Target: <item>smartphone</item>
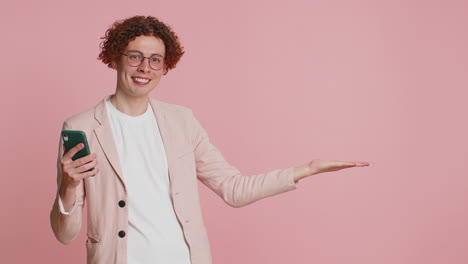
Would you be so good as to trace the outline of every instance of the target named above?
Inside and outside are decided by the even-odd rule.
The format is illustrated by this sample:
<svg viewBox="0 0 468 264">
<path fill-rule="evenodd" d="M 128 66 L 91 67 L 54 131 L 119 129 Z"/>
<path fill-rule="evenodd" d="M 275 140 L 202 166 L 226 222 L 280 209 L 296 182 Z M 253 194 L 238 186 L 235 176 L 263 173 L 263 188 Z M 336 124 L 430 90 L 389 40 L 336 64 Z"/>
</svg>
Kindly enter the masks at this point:
<svg viewBox="0 0 468 264">
<path fill-rule="evenodd" d="M 89 146 L 87 140 L 86 135 L 83 131 L 77 130 L 63 130 L 62 133 L 61 133 L 65 148 L 65 152 L 77 145 L 77 144 L 82 143 L 84 144 L 84 148 L 77 152 L 72 158 L 72 160 L 75 160 L 86 156 L 90 154 Z M 92 168 L 88 170 L 85 172 L 94 170 L 94 168 Z"/>
</svg>

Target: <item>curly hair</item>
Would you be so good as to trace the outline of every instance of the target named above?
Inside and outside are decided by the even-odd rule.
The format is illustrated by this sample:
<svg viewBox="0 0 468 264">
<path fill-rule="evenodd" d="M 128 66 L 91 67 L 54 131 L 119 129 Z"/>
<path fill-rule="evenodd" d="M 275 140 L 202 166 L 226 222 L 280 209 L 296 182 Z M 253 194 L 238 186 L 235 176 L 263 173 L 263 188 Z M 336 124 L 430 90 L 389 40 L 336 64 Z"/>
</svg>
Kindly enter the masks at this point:
<svg viewBox="0 0 468 264">
<path fill-rule="evenodd" d="M 107 64 L 109 68 L 113 68 L 113 63 L 116 62 L 120 55 L 127 46 L 129 42 L 141 35 L 152 36 L 159 38 L 163 41 L 165 48 L 165 53 L 164 64 L 165 74 L 170 70 L 176 67 L 176 65 L 184 53 L 184 49 L 179 40 L 177 35 L 173 32 L 171 28 L 156 18 L 151 16 L 134 16 L 123 20 L 116 21 L 106 32 L 105 36 L 100 39 L 104 39 L 100 44 L 101 51 L 99 55 L 98 59 Z"/>
</svg>

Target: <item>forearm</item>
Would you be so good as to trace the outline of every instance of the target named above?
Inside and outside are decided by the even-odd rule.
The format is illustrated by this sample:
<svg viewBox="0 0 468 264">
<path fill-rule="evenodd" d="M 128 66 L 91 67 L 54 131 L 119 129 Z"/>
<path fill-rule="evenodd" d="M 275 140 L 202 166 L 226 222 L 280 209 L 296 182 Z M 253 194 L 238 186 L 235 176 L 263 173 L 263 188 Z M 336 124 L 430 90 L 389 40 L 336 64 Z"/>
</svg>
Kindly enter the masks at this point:
<svg viewBox="0 0 468 264">
<path fill-rule="evenodd" d="M 240 171 L 226 161 L 220 152 L 214 145 L 210 143 L 207 133 L 201 126 L 196 118 L 193 118 L 195 134 L 194 140 L 194 154 L 197 176 L 200 181 L 217 194 L 228 204 L 233 207 L 241 207 L 252 203 L 261 199 L 296 189 L 296 185 L 294 182 L 294 167 L 290 167 L 282 169 L 278 169 L 250 176 L 242 175 Z"/>
<path fill-rule="evenodd" d="M 62 244 L 67 244 L 74 240 L 79 234 L 81 228 L 82 214 L 82 210 L 84 203 L 84 189 L 81 183 L 72 193 L 72 189 L 68 190 L 60 188 L 59 189 L 58 197 L 56 197 L 50 216 L 51 226 L 56 237 Z"/>
<path fill-rule="evenodd" d="M 67 212 L 69 212 L 70 208 L 75 204 L 76 198 L 76 188 L 70 187 L 72 188 L 62 187 L 61 187 L 59 191 L 59 193 L 61 200 L 63 204 L 64 210 Z"/>
</svg>

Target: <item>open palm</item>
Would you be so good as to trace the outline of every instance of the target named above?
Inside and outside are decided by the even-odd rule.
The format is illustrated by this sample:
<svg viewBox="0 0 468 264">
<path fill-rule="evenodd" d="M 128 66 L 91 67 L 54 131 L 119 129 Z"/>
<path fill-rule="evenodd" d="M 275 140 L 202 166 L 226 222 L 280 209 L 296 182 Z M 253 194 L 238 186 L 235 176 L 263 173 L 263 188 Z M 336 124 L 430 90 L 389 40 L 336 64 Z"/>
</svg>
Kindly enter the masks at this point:
<svg viewBox="0 0 468 264">
<path fill-rule="evenodd" d="M 345 161 L 329 160 L 312 160 L 309 164 L 309 168 L 313 173 L 311 174 L 316 174 L 325 172 L 336 171 L 347 168 L 354 167 L 360 167 L 369 166 L 369 162 L 349 162 Z"/>
</svg>

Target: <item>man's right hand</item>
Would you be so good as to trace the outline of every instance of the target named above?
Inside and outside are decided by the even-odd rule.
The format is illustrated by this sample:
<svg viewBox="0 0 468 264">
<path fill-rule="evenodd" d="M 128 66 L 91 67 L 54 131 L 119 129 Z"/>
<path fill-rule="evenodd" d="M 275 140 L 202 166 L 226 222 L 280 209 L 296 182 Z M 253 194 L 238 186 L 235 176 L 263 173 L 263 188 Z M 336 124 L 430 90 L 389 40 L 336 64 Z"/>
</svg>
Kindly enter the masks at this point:
<svg viewBox="0 0 468 264">
<path fill-rule="evenodd" d="M 94 167 L 97 165 L 96 153 L 92 153 L 86 156 L 73 161 L 72 158 L 74 155 L 84 147 L 83 143 L 79 143 L 65 153 L 60 161 L 62 168 L 62 174 L 61 189 L 64 190 L 71 189 L 75 189 L 80 183 L 84 179 L 89 177 L 94 176 L 99 172 L 99 169 Z M 96 169 L 87 172 L 85 172 L 92 168 Z"/>
</svg>

